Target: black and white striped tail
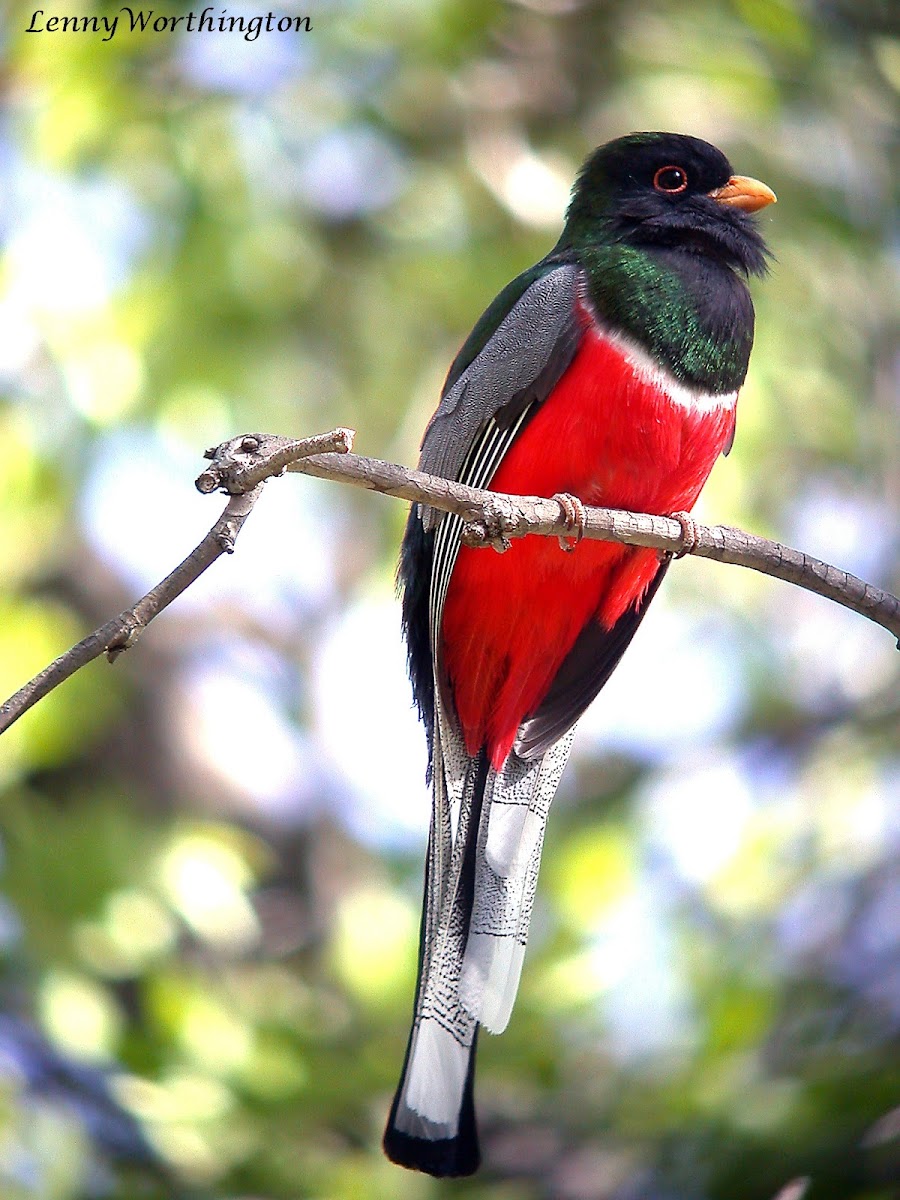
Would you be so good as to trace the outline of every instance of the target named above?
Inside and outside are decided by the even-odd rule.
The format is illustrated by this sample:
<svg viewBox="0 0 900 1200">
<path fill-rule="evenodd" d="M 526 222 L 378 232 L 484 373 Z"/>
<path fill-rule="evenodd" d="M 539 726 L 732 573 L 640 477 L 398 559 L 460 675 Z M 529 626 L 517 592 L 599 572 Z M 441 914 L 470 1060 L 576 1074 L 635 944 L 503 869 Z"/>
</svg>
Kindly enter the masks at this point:
<svg viewBox="0 0 900 1200">
<path fill-rule="evenodd" d="M 391 1161 L 438 1176 L 471 1175 L 480 1162 L 473 1096 L 478 1025 L 498 1034 L 507 1026 L 517 992 L 540 861 L 547 814 L 572 742 L 571 732 L 537 760 L 526 761 L 513 752 L 499 772 L 490 767 L 483 752 L 473 759 L 466 754 L 461 737 L 438 703 L 433 776 L 434 804 L 426 872 L 419 969 L 414 1019 L 403 1070 L 386 1129 L 383 1146 Z"/>
</svg>

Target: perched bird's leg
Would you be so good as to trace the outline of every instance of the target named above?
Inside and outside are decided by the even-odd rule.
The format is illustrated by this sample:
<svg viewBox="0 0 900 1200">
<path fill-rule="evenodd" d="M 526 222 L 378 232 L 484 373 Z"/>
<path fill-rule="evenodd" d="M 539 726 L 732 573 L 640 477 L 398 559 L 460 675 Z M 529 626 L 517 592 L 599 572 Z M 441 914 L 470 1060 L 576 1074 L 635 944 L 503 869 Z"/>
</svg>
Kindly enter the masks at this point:
<svg viewBox="0 0 900 1200">
<path fill-rule="evenodd" d="M 678 511 L 670 514 L 671 518 L 680 524 L 682 532 L 682 547 L 676 552 L 671 552 L 671 558 L 679 559 L 695 550 L 699 542 L 699 534 L 697 524 L 689 513 L 685 511 Z"/>
<path fill-rule="evenodd" d="M 586 525 L 586 513 L 582 501 L 577 497 L 568 493 L 557 493 L 551 498 L 558 502 L 568 529 L 573 536 L 559 536 L 558 540 L 561 548 L 566 552 L 572 552 L 584 536 Z"/>
</svg>

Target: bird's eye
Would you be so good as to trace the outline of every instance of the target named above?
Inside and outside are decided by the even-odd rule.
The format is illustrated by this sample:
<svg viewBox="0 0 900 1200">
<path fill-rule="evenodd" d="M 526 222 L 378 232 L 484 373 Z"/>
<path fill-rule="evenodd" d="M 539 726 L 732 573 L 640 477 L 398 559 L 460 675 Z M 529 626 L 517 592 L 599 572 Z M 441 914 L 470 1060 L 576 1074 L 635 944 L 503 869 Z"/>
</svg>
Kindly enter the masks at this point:
<svg viewBox="0 0 900 1200">
<path fill-rule="evenodd" d="M 681 167 L 674 165 L 667 165 L 657 170 L 653 179 L 653 185 L 656 191 L 671 195 L 680 193 L 686 190 L 688 183 L 687 173 Z"/>
</svg>

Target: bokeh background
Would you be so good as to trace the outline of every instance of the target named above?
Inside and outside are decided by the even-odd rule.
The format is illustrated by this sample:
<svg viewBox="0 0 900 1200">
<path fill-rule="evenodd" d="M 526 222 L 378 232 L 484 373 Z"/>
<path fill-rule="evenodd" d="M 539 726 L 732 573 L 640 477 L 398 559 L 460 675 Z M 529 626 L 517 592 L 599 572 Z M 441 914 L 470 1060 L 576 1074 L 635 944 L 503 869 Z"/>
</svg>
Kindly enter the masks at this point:
<svg viewBox="0 0 900 1200">
<path fill-rule="evenodd" d="M 293 476 L 269 485 L 237 545 L 113 667 L 98 661 L 53 694 L 0 740 L 0 1197 L 418 1200 L 455 1195 L 507 1200 L 770 1200 L 788 1181 L 808 1176 L 811 1200 L 890 1200 L 900 1173 L 900 849 L 897 654 L 888 633 L 825 601 L 743 570 L 692 560 L 677 564 L 619 672 L 585 720 L 553 814 L 520 999 L 507 1034 L 483 1040 L 477 1085 L 486 1165 L 473 1181 L 443 1184 L 390 1167 L 380 1156 L 380 1132 L 404 1051 L 412 996 L 427 808 L 424 749 L 405 678 L 393 578 L 404 504 Z M 578 161 L 598 142 L 634 129 L 676 129 L 709 138 L 780 196 L 761 217 L 775 257 L 770 278 L 754 285 L 759 331 L 732 455 L 714 471 L 701 516 L 771 534 L 896 590 L 898 423 L 890 223 L 896 167 L 890 156 L 900 58 L 888 0 L 318 0 L 276 15 L 310 15 L 310 33 L 160 33 L 72 34 L 26 34 L 33 6 L 0 4 L 0 446 L 0 690 L 5 694 L 164 575 L 212 525 L 221 503 L 194 492 L 205 446 L 247 429 L 302 435 L 351 424 L 361 452 L 411 464 L 452 354 L 495 291 L 553 245 Z M 44 15 L 116 13 L 84 1 L 47 6 Z M 190 11 L 161 1 L 155 15 Z"/>
</svg>

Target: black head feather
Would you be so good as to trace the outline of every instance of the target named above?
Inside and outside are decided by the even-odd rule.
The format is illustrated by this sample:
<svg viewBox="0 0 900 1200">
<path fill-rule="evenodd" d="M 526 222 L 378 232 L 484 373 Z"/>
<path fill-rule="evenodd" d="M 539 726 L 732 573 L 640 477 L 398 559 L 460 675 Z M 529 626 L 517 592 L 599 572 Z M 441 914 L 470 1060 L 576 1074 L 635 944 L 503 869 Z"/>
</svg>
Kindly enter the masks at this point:
<svg viewBox="0 0 900 1200">
<path fill-rule="evenodd" d="M 660 247 L 707 255 L 744 275 L 765 273 L 768 252 L 751 215 L 715 199 L 709 193 L 724 186 L 735 172 L 723 152 L 703 140 L 686 135 L 667 133 L 636 133 L 600 146 L 586 161 L 575 184 L 567 217 L 567 231 L 577 242 L 590 237 L 625 241 L 635 246 Z M 655 183 L 668 167 L 682 172 L 684 186 L 667 192 Z"/>
</svg>

